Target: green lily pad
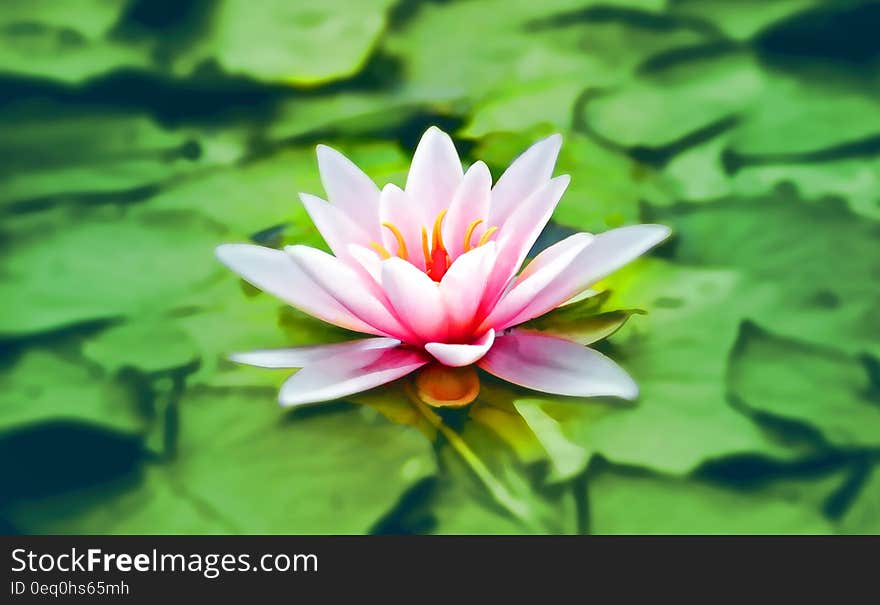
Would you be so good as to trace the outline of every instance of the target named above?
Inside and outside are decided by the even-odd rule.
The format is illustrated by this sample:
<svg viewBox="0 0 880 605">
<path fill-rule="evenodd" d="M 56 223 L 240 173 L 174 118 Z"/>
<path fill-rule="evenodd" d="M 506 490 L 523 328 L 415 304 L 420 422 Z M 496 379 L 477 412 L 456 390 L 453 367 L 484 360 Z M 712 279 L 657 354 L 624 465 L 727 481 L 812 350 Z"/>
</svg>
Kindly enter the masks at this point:
<svg viewBox="0 0 880 605">
<path fill-rule="evenodd" d="M 87 219 L 79 214 L 72 220 L 65 220 L 70 214 L 60 211 L 6 220 L 4 227 L 13 233 L 13 253 L 5 256 L 0 266 L 4 276 L 0 291 L 0 336 L 9 337 L 56 329 L 70 324 L 151 312 L 169 306 L 186 292 L 204 286 L 205 281 L 221 270 L 213 256 L 213 247 L 224 240 L 225 231 L 215 223 L 196 213 L 185 211 L 153 211 L 135 208 L 125 211 L 102 207 L 90 212 Z"/>
<path fill-rule="evenodd" d="M 792 502 L 778 496 L 734 491 L 723 487 L 687 479 L 646 476 L 615 472 L 603 472 L 589 479 L 590 524 L 592 533 L 601 534 L 825 534 L 833 532 L 832 524 L 815 509 L 802 503 Z"/>
<path fill-rule="evenodd" d="M 878 238 L 876 222 L 859 219 L 840 200 L 830 199 L 806 202 L 786 188 L 766 196 L 747 199 L 733 198 L 702 205 L 680 205 L 648 209 L 649 220 L 667 224 L 680 234 L 675 246 L 675 259 L 683 263 L 706 267 L 725 266 L 742 273 L 743 279 L 735 301 L 729 299 L 724 306 L 778 334 L 839 349 L 852 354 L 880 352 L 880 316 L 875 312 L 880 300 L 880 287 L 876 278 L 880 269 L 880 262 L 876 253 Z"/>
<path fill-rule="evenodd" d="M 601 12 L 591 14 L 590 7 L 608 3 L 555 0 L 538 4 L 533 2 L 493 0 L 480 3 L 465 2 L 424 5 L 396 31 L 390 32 L 383 44 L 384 50 L 404 61 L 407 78 L 405 89 L 443 99 L 463 98 L 487 102 L 485 119 L 496 129 L 510 130 L 559 118 L 566 105 L 572 107 L 579 92 L 575 86 L 555 89 L 566 96 L 553 99 L 552 116 L 537 111 L 517 116 L 511 108 L 537 105 L 535 91 L 549 82 L 581 82 L 580 90 L 616 83 L 626 78 L 639 62 L 657 50 L 702 39 L 702 34 L 685 28 L 653 28 L 641 25 L 638 19 L 606 19 Z M 613 4 L 651 16 L 662 6 L 656 1 L 624 0 Z M 499 109 L 495 96 L 506 92 L 511 95 Z M 474 36 L 471 29 L 461 25 L 480 23 L 480 36 Z M 514 80 L 526 98 L 517 102 Z M 444 31 L 444 44 L 436 44 L 437 31 Z M 476 123 L 474 133 L 484 130 Z"/>
<path fill-rule="evenodd" d="M 117 381 L 106 371 L 72 355 L 35 347 L 27 350 L 0 374 L 0 432 L 52 421 L 77 421 L 128 433 L 142 433 L 148 420 L 139 406 L 135 393 Z"/>
<path fill-rule="evenodd" d="M 733 151 L 746 156 L 744 162 L 757 156 L 804 155 L 851 143 L 856 143 L 880 135 L 880 104 L 874 95 L 867 95 L 859 91 L 831 85 L 819 87 L 812 82 L 808 85 L 777 78 L 769 84 L 757 102 L 749 109 L 744 120 L 732 137 Z"/>
<path fill-rule="evenodd" d="M 728 37 L 737 40 L 746 40 L 767 27 L 789 16 L 818 4 L 818 0 L 775 0 L 771 2 L 755 0 L 674 0 L 670 4 L 670 10 L 674 14 L 703 19 L 713 24 Z"/>
<path fill-rule="evenodd" d="M 633 405 L 610 405 L 597 401 L 558 400 L 543 407 L 546 411 L 558 419 L 570 440 L 617 463 L 650 468 L 673 474 L 685 474 L 705 461 L 733 455 L 755 455 L 783 459 L 797 456 L 798 452 L 774 440 L 747 417 L 734 410 L 727 401 L 724 380 L 729 352 L 735 341 L 740 320 L 737 309 L 727 306 L 742 280 L 732 271 L 689 269 L 658 261 L 642 261 L 617 273 L 605 282 L 612 292 L 607 306 L 636 306 L 648 310 L 648 315 L 634 318 L 610 339 L 609 355 L 629 372 L 640 387 L 639 400 Z"/>
<path fill-rule="evenodd" d="M 840 529 L 841 533 L 858 534 L 880 534 L 880 467 L 875 466 L 870 472 L 855 501 L 840 521 Z"/>
<path fill-rule="evenodd" d="M 866 368 L 854 358 L 836 351 L 776 336 L 748 323 L 743 329 L 731 359 L 727 383 L 732 393 L 748 407 L 784 419 L 800 422 L 818 430 L 829 443 L 839 447 L 880 447 L 880 398 L 872 386 Z"/>
<path fill-rule="evenodd" d="M 85 356 L 113 373 L 128 366 L 149 374 L 193 365 L 199 360 L 199 354 L 193 342 L 187 334 L 175 326 L 170 318 L 150 317 L 142 320 L 136 319 L 111 328 L 88 340 L 83 346 L 83 352 Z"/>
<path fill-rule="evenodd" d="M 657 148 L 672 144 L 692 134 L 731 119 L 760 98 L 765 86 L 765 76 L 749 55 L 734 54 L 716 58 L 702 58 L 651 74 L 626 86 L 590 100 L 585 109 L 583 117 L 590 129 L 603 138 L 623 146 Z"/>
<path fill-rule="evenodd" d="M 191 171 L 203 165 L 205 151 L 197 136 L 185 130 L 170 131 L 160 127 L 147 116 L 101 107 L 82 108 L 71 104 L 44 103 L 11 107 L 0 116 L 0 142 L 4 151 L 4 160 L 0 166 L 0 205 L 15 202 L 23 204 L 31 200 L 41 201 L 47 198 L 73 199 L 77 196 L 116 196 L 123 201 L 127 192 L 166 181 L 176 175 Z"/>
<path fill-rule="evenodd" d="M 363 66 L 385 25 L 387 11 L 391 5 L 390 0 L 371 0 L 354 3 L 343 0 L 333 0 L 316 5 L 293 3 L 277 0 L 263 4 L 257 12 L 251 3 L 241 0 L 222 0 L 212 15 L 210 32 L 174 66 L 177 72 L 187 72 L 204 60 L 214 58 L 228 73 L 248 75 L 261 81 L 309 86 L 314 86 L 353 75 Z"/>
<path fill-rule="evenodd" d="M 405 491 L 434 472 L 434 463 L 428 442 L 415 431 L 388 423 L 357 408 L 326 409 L 319 413 L 286 415 L 274 402 L 274 393 L 264 390 L 191 390 L 180 406 L 180 442 L 176 460 L 165 465 L 150 466 L 142 477 L 126 484 L 107 485 L 46 500 L 33 500 L 6 513 L 16 526 L 32 533 L 196 533 L 365 533 Z"/>
<path fill-rule="evenodd" d="M 8 73 L 51 78 L 69 82 L 76 82 L 121 67 L 147 66 L 151 63 L 146 49 L 112 40 L 108 35 L 127 7 L 125 0 L 73 0 L 62 4 L 53 2 L 8 2 L 0 10 L 0 69 Z"/>
</svg>

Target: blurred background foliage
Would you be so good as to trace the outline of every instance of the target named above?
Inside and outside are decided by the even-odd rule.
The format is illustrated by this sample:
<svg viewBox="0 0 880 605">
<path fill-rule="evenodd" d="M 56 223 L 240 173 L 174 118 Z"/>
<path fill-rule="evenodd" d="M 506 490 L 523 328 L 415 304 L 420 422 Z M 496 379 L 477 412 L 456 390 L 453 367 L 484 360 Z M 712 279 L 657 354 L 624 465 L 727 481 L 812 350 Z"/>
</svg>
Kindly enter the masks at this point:
<svg viewBox="0 0 880 605">
<path fill-rule="evenodd" d="M 7 0 L 0 5 L 0 343 L 0 523 L 6 532 L 166 533 L 256 532 L 865 533 L 880 533 L 880 22 L 880 2 L 852 0 L 327 0 L 316 4 L 297 0 Z M 340 148 L 379 182 L 401 182 L 414 144 L 431 123 L 453 132 L 464 160 L 485 159 L 495 174 L 532 141 L 555 130 L 566 136 L 557 172 L 572 174 L 572 184 L 540 243 L 545 245 L 577 230 L 599 231 L 640 220 L 669 224 L 677 235 L 657 252 L 606 281 L 608 308 L 645 309 L 601 346 L 633 374 L 643 390 L 639 403 L 553 399 L 486 381 L 478 404 L 442 418 L 526 511 L 526 524 L 497 505 L 443 436 L 420 424 L 394 388 L 311 409 L 285 412 L 274 403 L 285 373 L 234 366 L 224 358 L 231 351 L 347 338 L 239 282 L 212 258 L 215 244 L 231 241 L 322 244 L 295 197 L 298 191 L 321 193 L 313 150 L 318 141 Z"/>
</svg>

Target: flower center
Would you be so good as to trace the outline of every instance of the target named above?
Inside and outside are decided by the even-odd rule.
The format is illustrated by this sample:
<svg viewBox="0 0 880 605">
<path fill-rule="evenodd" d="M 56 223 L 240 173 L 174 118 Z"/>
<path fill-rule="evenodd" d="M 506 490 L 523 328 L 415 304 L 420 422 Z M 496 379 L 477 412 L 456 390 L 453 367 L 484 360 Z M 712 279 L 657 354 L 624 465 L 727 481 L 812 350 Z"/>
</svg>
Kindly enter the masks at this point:
<svg viewBox="0 0 880 605">
<path fill-rule="evenodd" d="M 476 399 L 480 390 L 480 383 L 478 375 L 473 366 L 457 367 L 448 367 L 434 362 L 420 370 L 415 379 L 416 390 L 420 399 L 429 405 L 436 407 L 461 407 L 470 403 Z"/>
<path fill-rule="evenodd" d="M 425 271 L 434 281 L 439 282 L 450 266 L 453 261 L 443 241 L 442 232 L 442 224 L 448 210 L 444 209 L 439 213 L 434 222 L 430 238 L 425 227 L 421 227 L 421 237 L 422 251 L 425 262 Z M 465 231 L 462 248 L 464 252 L 486 244 L 498 229 L 497 225 L 490 227 L 480 237 L 476 246 L 472 246 L 473 235 L 476 228 L 483 223 L 483 219 L 476 219 L 470 223 Z M 394 224 L 390 222 L 383 222 L 382 226 L 388 229 L 394 237 L 397 243 L 397 257 L 409 261 L 409 251 L 406 245 L 405 239 L 400 229 Z M 384 260 L 392 256 L 384 246 L 376 242 L 370 242 L 370 247 Z"/>
</svg>

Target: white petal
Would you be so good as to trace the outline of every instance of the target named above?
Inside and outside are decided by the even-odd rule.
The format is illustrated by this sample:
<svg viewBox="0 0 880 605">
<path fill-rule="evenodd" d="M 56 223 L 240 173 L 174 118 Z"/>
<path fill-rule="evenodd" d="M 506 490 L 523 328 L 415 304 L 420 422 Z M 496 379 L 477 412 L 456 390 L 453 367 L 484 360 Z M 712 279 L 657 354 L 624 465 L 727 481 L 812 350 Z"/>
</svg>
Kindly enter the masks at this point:
<svg viewBox="0 0 880 605">
<path fill-rule="evenodd" d="M 492 346 L 495 338 L 495 331 L 490 329 L 480 338 L 472 344 L 453 344 L 433 342 L 425 344 L 425 349 L 438 361 L 446 366 L 459 367 L 466 366 L 474 363 L 483 357 Z"/>
<path fill-rule="evenodd" d="M 393 258 L 382 261 L 382 284 L 390 302 L 400 318 L 423 342 L 441 341 L 446 338 L 446 314 L 438 284 L 424 273 L 409 263 L 399 258 Z"/>
<path fill-rule="evenodd" d="M 234 362 L 267 368 L 301 368 L 321 360 L 333 358 L 338 355 L 360 351 L 394 348 L 402 344 L 399 340 L 388 338 L 369 338 L 338 343 L 306 346 L 282 349 L 266 349 L 234 354 L 229 357 Z"/>
<path fill-rule="evenodd" d="M 619 228 L 595 236 L 589 244 L 565 266 L 560 268 L 559 264 L 537 269 L 529 279 L 542 280 L 544 285 L 539 289 L 535 288 L 531 299 L 525 307 L 503 325 L 497 325 L 498 329 L 524 322 L 547 312 L 575 296 L 614 271 L 635 259 L 667 238 L 671 232 L 670 228 L 660 225 L 643 224 Z M 526 285 L 525 279 L 522 285 Z"/>
<path fill-rule="evenodd" d="M 288 246 L 285 250 L 291 257 L 313 281 L 333 296 L 336 301 L 351 313 L 384 334 L 406 341 L 412 339 L 412 335 L 400 322 L 385 304 L 384 295 L 378 285 L 335 257 L 319 250 L 302 245 Z"/>
<path fill-rule="evenodd" d="M 562 142 L 561 135 L 555 134 L 537 142 L 515 159 L 499 179 L 492 191 L 492 198 L 490 214 L 490 224 L 494 225 L 502 223 L 518 205 L 546 183 L 551 177 Z"/>
<path fill-rule="evenodd" d="M 338 151 L 324 145 L 317 145 L 317 155 L 320 175 L 323 186 L 331 203 L 347 214 L 350 219 L 357 224 L 373 239 L 379 237 L 379 190 L 375 183 L 352 162 Z"/>
<path fill-rule="evenodd" d="M 343 211 L 338 208 L 315 196 L 300 192 L 300 198 L 311 219 L 327 244 L 337 257 L 344 258 L 348 252 L 348 244 L 368 245 L 373 239 Z"/>
<path fill-rule="evenodd" d="M 281 299 L 297 309 L 329 323 L 348 329 L 360 332 L 382 335 L 383 333 L 365 322 L 346 309 L 328 292 L 313 280 L 283 251 L 250 244 L 225 244 L 217 247 L 216 254 L 219 260 L 251 284 Z"/>
<path fill-rule="evenodd" d="M 638 394 L 638 387 L 629 375 L 613 361 L 600 353 L 576 343 L 546 335 L 521 331 L 514 331 L 503 336 L 499 336 L 490 350 L 478 363 L 481 368 L 498 377 L 523 387 L 554 394 L 583 397 L 596 396 L 614 396 L 633 400 Z"/>
<path fill-rule="evenodd" d="M 533 301 L 537 295 L 545 289 L 549 283 L 570 266 L 571 262 L 589 245 L 594 236 L 586 233 L 576 233 L 553 245 L 543 251 L 530 262 L 517 278 L 512 288 L 506 292 L 483 323 L 484 327 L 494 327 L 501 330 L 511 325 L 511 320 Z"/>
<path fill-rule="evenodd" d="M 412 200 L 424 209 L 424 215 L 431 224 L 441 210 L 448 208 L 463 176 L 463 171 L 459 157 L 450 136 L 432 125 L 425 133 L 416 148 L 407 179 L 405 190 Z"/>
<path fill-rule="evenodd" d="M 321 360 L 300 370 L 285 382 L 280 391 L 279 400 L 282 405 L 294 406 L 337 399 L 373 388 L 400 378 L 426 364 L 429 360 L 422 352 L 398 347 L 390 349 L 377 349 L 345 353 Z"/>
<path fill-rule="evenodd" d="M 481 246 L 471 250 L 456 259 L 441 279 L 439 287 L 450 325 L 450 331 L 472 331 L 474 327 L 473 323 L 483 297 L 485 287 L 497 255 L 497 247 L 495 242 L 489 242 Z"/>
<path fill-rule="evenodd" d="M 494 306 L 519 269 L 531 248 L 550 218 L 570 181 L 566 174 L 552 179 L 518 206 L 499 231 L 497 241 L 499 250 L 498 257 L 487 287 L 487 298 L 483 304 L 488 309 Z"/>
<path fill-rule="evenodd" d="M 442 231 L 445 247 L 453 259 L 464 253 L 464 235 L 472 222 L 479 219 L 484 221 L 472 233 L 471 237 L 473 246 L 477 243 L 487 227 L 486 221 L 488 217 L 492 181 L 490 171 L 484 162 L 477 161 L 468 169 L 449 206 L 449 210 L 443 221 Z"/>
<path fill-rule="evenodd" d="M 375 251 L 355 244 L 348 245 L 348 251 L 352 259 L 377 283 L 381 283 L 381 259 Z"/>
<path fill-rule="evenodd" d="M 383 224 L 388 222 L 399 230 L 403 238 L 406 249 L 406 258 L 420 269 L 425 270 L 425 264 L 421 235 L 421 231 L 425 223 L 423 209 L 409 195 L 394 184 L 388 184 L 382 189 L 380 201 L 380 218 Z M 382 236 L 385 248 L 393 255 L 401 256 L 397 239 L 389 228 L 383 228 Z"/>
</svg>

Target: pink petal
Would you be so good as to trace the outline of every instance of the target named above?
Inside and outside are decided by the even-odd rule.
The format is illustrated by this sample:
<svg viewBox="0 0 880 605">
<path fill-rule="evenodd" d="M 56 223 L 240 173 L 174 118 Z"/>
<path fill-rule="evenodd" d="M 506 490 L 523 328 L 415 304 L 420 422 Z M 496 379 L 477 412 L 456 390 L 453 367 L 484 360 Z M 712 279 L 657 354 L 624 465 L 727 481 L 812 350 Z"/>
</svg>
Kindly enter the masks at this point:
<svg viewBox="0 0 880 605">
<path fill-rule="evenodd" d="M 281 389 L 279 399 L 281 405 L 294 406 L 337 399 L 373 388 L 405 376 L 427 363 L 428 359 L 422 352 L 398 347 L 390 349 L 375 349 L 363 351 L 351 351 L 320 360 L 300 370 L 285 382 Z"/>
<path fill-rule="evenodd" d="M 540 288 L 531 288 L 531 300 L 516 315 L 497 325 L 497 329 L 518 324 L 548 312 L 586 289 L 604 277 L 641 255 L 667 238 L 671 232 L 667 226 L 645 224 L 618 228 L 595 236 L 589 244 L 567 264 L 553 263 L 536 270 L 530 278 L 517 286 L 526 286 L 527 281 L 533 279 L 544 285 Z"/>
<path fill-rule="evenodd" d="M 537 142 L 515 159 L 502 175 L 493 189 L 489 224 L 496 225 L 502 223 L 515 209 L 518 205 L 545 184 L 551 177 L 562 142 L 561 135 L 555 134 Z"/>
<path fill-rule="evenodd" d="M 279 298 L 297 309 L 331 324 L 359 332 L 382 335 L 381 331 L 371 326 L 353 314 L 339 303 L 333 296 L 313 280 L 284 252 L 277 250 L 249 244 L 225 244 L 217 247 L 216 254 L 220 261 L 254 286 Z"/>
<path fill-rule="evenodd" d="M 473 364 L 483 357 L 492 346 L 495 338 L 495 332 L 491 329 L 472 344 L 453 344 L 434 342 L 425 344 L 425 348 L 436 360 L 445 365 L 455 367 L 460 367 Z"/>
<path fill-rule="evenodd" d="M 440 211 L 448 207 L 462 178 L 463 172 L 459 157 L 450 136 L 432 125 L 425 133 L 416 148 L 407 179 L 405 190 L 412 200 L 424 209 L 423 214 L 431 224 Z"/>
<path fill-rule="evenodd" d="M 370 278 L 378 284 L 381 284 L 381 259 L 375 251 L 356 244 L 349 244 L 348 251 L 350 257 Z"/>
<path fill-rule="evenodd" d="M 383 188 L 380 199 L 380 219 L 382 223 L 389 223 L 396 227 L 402 234 L 407 251 L 406 258 L 422 270 L 426 269 L 421 236 L 421 231 L 425 223 L 422 207 L 417 203 L 405 192 L 395 185 L 389 184 Z M 382 235 L 385 248 L 393 255 L 399 255 L 398 242 L 392 231 L 384 227 Z"/>
<path fill-rule="evenodd" d="M 522 331 L 514 331 L 497 338 L 491 349 L 478 363 L 481 368 L 498 377 L 523 387 L 554 394 L 585 397 L 592 396 L 614 396 L 633 400 L 638 395 L 638 387 L 629 375 L 613 361 L 596 351 L 572 342 L 546 335 Z"/>
<path fill-rule="evenodd" d="M 399 340 L 388 338 L 369 338 L 337 343 L 281 349 L 260 350 L 230 355 L 230 361 L 266 368 L 300 368 L 318 361 L 333 358 L 339 355 L 361 351 L 395 348 L 401 344 Z"/>
<path fill-rule="evenodd" d="M 346 256 L 348 251 L 347 246 L 352 243 L 363 245 L 368 245 L 373 239 L 341 209 L 315 196 L 300 192 L 300 198 L 307 212 L 321 235 L 336 256 L 342 258 Z"/>
<path fill-rule="evenodd" d="M 483 327 L 496 327 L 500 330 L 510 326 L 510 320 L 532 302 L 539 293 L 543 291 L 552 280 L 569 266 L 572 261 L 592 242 L 593 236 L 586 233 L 576 233 L 549 247 L 536 256 L 518 276 L 513 286 L 500 300 L 483 323 Z"/>
<path fill-rule="evenodd" d="M 488 311 L 495 305 L 507 286 L 522 264 L 531 248 L 550 218 L 570 181 L 567 174 L 553 179 L 533 194 L 524 202 L 520 204 L 500 229 L 497 241 L 499 248 L 498 258 L 486 288 L 486 296 L 482 304 L 484 311 Z"/>
<path fill-rule="evenodd" d="M 318 164 L 321 180 L 330 202 L 342 211 L 354 222 L 359 225 L 373 239 L 379 238 L 379 190 L 375 183 L 350 160 L 336 150 L 324 145 L 317 145 Z"/>
<path fill-rule="evenodd" d="M 335 257 L 319 250 L 302 245 L 288 246 L 285 250 L 307 275 L 352 314 L 382 333 L 404 341 L 412 340 L 412 335 L 401 323 L 385 303 L 379 286 L 356 271 Z"/>
<path fill-rule="evenodd" d="M 477 319 L 476 315 L 483 297 L 484 288 L 497 256 L 497 247 L 494 241 L 471 250 L 460 256 L 452 263 L 440 282 L 439 287 L 449 322 L 450 338 L 458 338 L 471 334 Z"/>
<path fill-rule="evenodd" d="M 467 171 L 450 204 L 448 213 L 444 219 L 442 231 L 445 247 L 453 259 L 464 253 L 464 235 L 472 222 L 479 219 L 485 221 L 472 232 L 472 245 L 476 245 L 480 237 L 486 230 L 490 200 L 492 180 L 489 170 L 485 163 L 477 161 Z"/>
<path fill-rule="evenodd" d="M 446 339 L 447 330 L 446 325 L 447 321 L 443 300 L 437 283 L 410 263 L 398 258 L 392 258 L 382 262 L 382 285 L 391 304 L 403 322 L 424 342 L 441 341 Z"/>
</svg>

